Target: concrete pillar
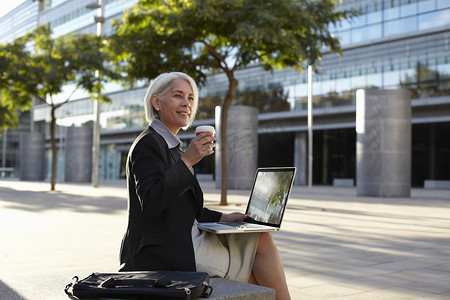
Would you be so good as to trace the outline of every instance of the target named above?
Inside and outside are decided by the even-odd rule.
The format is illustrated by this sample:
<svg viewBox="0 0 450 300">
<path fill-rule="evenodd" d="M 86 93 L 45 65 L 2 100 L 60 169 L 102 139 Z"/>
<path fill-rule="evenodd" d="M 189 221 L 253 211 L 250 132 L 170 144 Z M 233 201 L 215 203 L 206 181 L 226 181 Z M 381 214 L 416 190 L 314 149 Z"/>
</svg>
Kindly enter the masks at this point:
<svg viewBox="0 0 450 300">
<path fill-rule="evenodd" d="M 227 175 L 228 184 L 228 188 L 233 189 L 250 189 L 252 185 L 258 161 L 258 111 L 255 107 L 241 106 L 231 106 L 228 113 L 227 144 L 227 167 L 228 171 Z M 216 188 L 220 188 L 222 175 L 221 172 L 220 129 L 221 107 L 216 107 L 216 128 L 217 136 L 215 152 L 215 178 Z"/>
<path fill-rule="evenodd" d="M 22 132 L 20 138 L 20 180 L 41 181 L 45 179 L 46 168 L 45 159 L 45 136 L 43 133 L 33 132 L 34 133 L 26 132 Z"/>
<path fill-rule="evenodd" d="M 65 148 L 65 182 L 91 182 L 92 164 L 93 127 L 91 122 L 79 127 L 72 126 L 67 128 Z"/>
<path fill-rule="evenodd" d="M 307 185 L 308 167 L 308 163 L 307 158 L 308 160 L 307 147 L 307 132 L 297 132 L 295 135 L 294 158 L 294 165 L 297 169 L 296 176 L 294 182 L 295 185 Z"/>
<path fill-rule="evenodd" d="M 394 197 L 409 197 L 411 185 L 411 97 L 409 92 L 404 90 L 357 90 L 356 97 L 357 165 L 357 196 Z"/>
</svg>

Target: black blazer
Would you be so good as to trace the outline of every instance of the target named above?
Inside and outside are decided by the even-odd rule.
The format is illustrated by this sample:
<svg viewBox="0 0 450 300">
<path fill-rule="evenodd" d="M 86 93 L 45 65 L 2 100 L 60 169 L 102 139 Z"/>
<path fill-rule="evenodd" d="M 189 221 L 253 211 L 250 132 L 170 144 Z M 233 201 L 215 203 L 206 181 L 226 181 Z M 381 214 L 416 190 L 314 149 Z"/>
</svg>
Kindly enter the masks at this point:
<svg viewBox="0 0 450 300">
<path fill-rule="evenodd" d="M 122 242 L 120 257 L 120 271 L 163 270 L 196 271 L 195 260 L 191 234 L 192 225 L 195 218 L 200 221 L 219 221 L 221 213 L 203 208 L 203 194 L 196 178 L 180 158 L 180 154 L 176 148 L 169 150 L 167 143 L 153 128 L 149 127 L 136 138 L 128 154 L 126 169 L 128 183 L 128 210 L 129 214 L 128 227 Z"/>
</svg>

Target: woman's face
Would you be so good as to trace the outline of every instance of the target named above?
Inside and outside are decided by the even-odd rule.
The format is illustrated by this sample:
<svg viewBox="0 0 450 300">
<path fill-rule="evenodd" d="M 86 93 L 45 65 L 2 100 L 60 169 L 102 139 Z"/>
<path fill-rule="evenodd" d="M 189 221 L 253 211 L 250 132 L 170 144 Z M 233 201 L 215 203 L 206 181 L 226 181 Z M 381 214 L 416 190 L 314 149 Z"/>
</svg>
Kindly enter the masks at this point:
<svg viewBox="0 0 450 300">
<path fill-rule="evenodd" d="M 194 106 L 194 95 L 191 87 L 188 81 L 178 78 L 173 80 L 171 89 L 169 91 L 159 98 L 155 96 L 152 97 L 152 104 L 158 112 L 160 119 L 175 136 L 181 128 L 186 126 L 190 123 L 193 104 Z"/>
</svg>

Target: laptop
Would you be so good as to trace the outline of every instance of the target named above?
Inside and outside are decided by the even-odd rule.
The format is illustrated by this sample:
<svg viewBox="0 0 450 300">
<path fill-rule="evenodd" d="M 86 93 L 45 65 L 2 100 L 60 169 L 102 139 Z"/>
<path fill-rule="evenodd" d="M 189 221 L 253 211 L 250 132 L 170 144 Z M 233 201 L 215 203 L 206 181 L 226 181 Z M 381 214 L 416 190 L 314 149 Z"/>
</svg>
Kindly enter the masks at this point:
<svg viewBox="0 0 450 300">
<path fill-rule="evenodd" d="M 281 223 L 285 210 L 287 202 L 293 183 L 296 171 L 296 167 L 273 167 L 269 168 L 257 168 L 245 214 L 248 216 L 243 222 L 207 222 L 198 224 L 198 229 L 217 234 L 245 233 L 254 232 L 258 232 L 279 231 Z"/>
</svg>

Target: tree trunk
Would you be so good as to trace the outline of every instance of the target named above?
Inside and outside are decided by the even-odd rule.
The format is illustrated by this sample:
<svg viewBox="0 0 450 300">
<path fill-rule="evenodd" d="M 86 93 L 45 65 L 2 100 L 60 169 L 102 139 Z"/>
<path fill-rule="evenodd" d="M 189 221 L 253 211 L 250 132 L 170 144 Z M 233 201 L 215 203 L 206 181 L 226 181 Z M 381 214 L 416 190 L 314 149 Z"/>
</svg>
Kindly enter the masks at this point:
<svg viewBox="0 0 450 300">
<path fill-rule="evenodd" d="M 226 141 L 227 123 L 228 111 L 237 90 L 238 82 L 234 77 L 233 72 L 227 72 L 227 76 L 229 80 L 229 86 L 226 98 L 223 107 L 221 115 L 221 174 L 221 196 L 220 205 L 227 205 L 227 164 Z"/>
<path fill-rule="evenodd" d="M 55 132 L 56 121 L 55 112 L 56 108 L 55 105 L 51 105 L 51 121 L 50 125 L 51 141 L 52 160 L 51 181 L 51 191 L 55 191 L 56 175 L 56 170 L 57 158 Z"/>
</svg>

